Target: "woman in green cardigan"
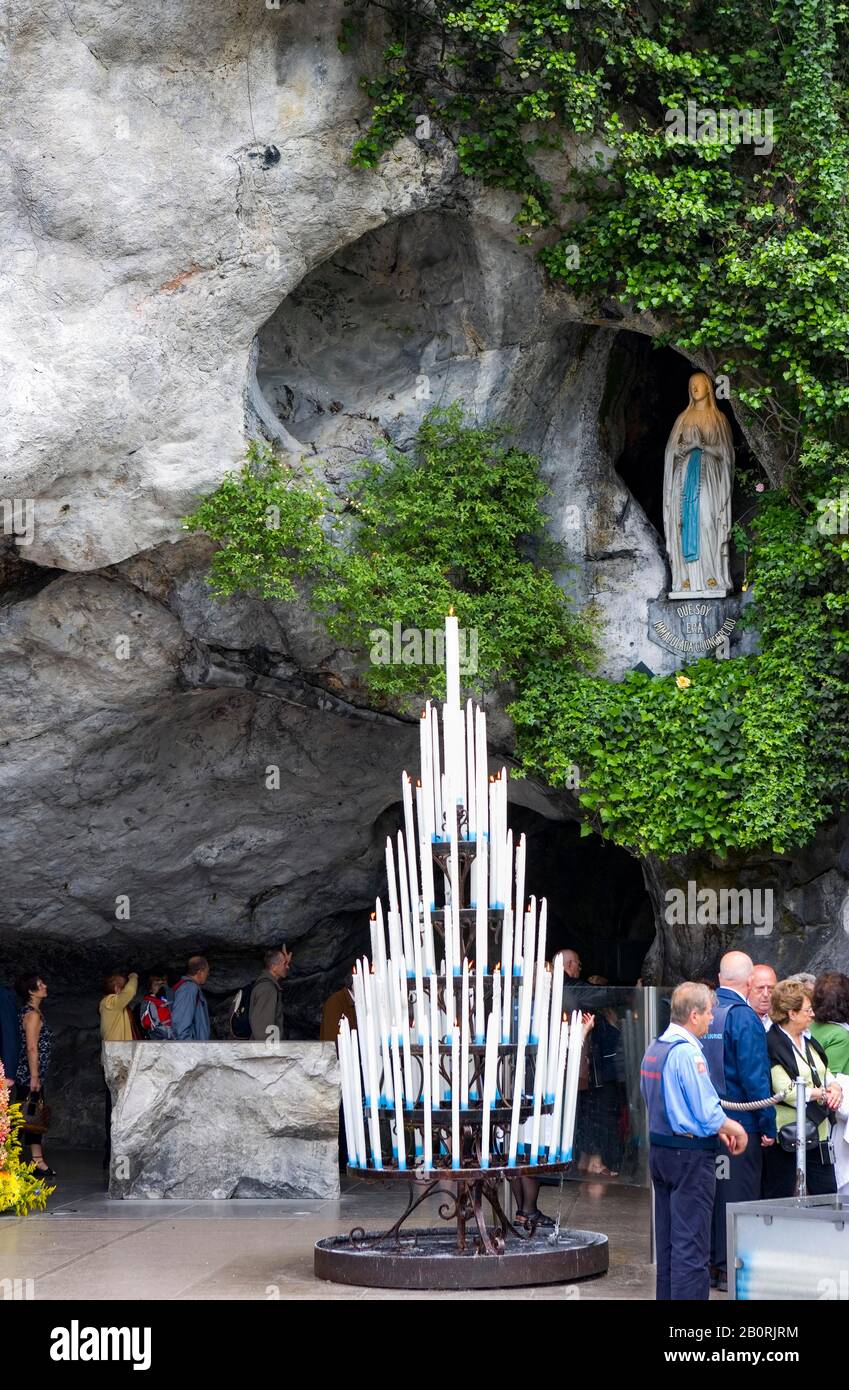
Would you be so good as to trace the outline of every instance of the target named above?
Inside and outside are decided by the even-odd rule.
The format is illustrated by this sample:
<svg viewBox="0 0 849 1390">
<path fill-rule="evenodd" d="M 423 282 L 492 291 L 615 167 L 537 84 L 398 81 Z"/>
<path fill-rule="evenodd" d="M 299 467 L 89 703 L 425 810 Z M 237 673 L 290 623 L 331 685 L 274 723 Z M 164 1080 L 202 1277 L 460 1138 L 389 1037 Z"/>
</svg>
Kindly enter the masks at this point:
<svg viewBox="0 0 849 1390">
<path fill-rule="evenodd" d="M 816 1017 L 811 1025 L 811 1034 L 820 1043 L 826 1054 L 830 1071 L 836 1074 L 839 1079 L 849 1076 L 849 977 L 838 971 L 823 972 L 817 979 L 811 999 Z M 837 1191 L 842 1195 L 849 1193 L 849 1141 L 844 1106 L 832 1131 L 832 1146 L 834 1154 Z M 844 1090 L 849 1090 L 844 1080 Z"/>
<path fill-rule="evenodd" d="M 834 1073 L 849 1074 L 849 977 L 837 971 L 825 972 L 817 978 L 811 1001 L 815 1016 L 810 1031 L 826 1052 L 830 1070 Z"/>
</svg>

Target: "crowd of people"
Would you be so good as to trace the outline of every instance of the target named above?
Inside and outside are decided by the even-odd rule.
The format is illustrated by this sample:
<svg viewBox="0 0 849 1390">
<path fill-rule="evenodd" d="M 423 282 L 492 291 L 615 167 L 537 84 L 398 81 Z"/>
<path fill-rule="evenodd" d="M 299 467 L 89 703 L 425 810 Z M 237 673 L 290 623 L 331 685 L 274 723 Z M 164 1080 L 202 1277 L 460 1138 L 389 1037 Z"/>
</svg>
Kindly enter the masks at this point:
<svg viewBox="0 0 849 1390">
<path fill-rule="evenodd" d="M 796 1081 L 801 1077 L 807 1090 L 805 1152 L 808 1196 L 849 1192 L 849 978 L 840 972 L 800 973 L 779 981 L 772 966 L 754 963 L 744 952 L 732 951 L 722 956 L 716 992 L 710 982 L 684 982 L 672 993 L 669 1026 L 649 1045 L 641 1067 L 641 1089 L 648 1113 L 651 1179 L 654 1187 L 659 1299 L 705 1299 L 711 1288 L 727 1289 L 726 1209 L 729 1203 L 796 1195 Z M 755 1103 L 756 1109 L 733 1108 Z"/>
<path fill-rule="evenodd" d="M 807 1084 L 806 1180 L 809 1194 L 849 1193 L 849 977 L 837 971 L 794 975 L 779 981 L 773 968 L 732 950 L 720 961 L 718 981 L 683 982 L 671 995 L 669 1025 L 650 1046 L 641 1066 L 641 1090 L 648 1113 L 650 1175 L 654 1187 L 658 1256 L 657 1298 L 704 1298 L 712 1287 L 727 1289 L 726 1209 L 729 1202 L 792 1196 L 795 1188 L 796 1077 Z M 583 979 L 578 951 L 561 950 L 564 971 L 564 1008 L 582 1011 L 585 1042 L 580 1075 L 575 1166 L 589 1177 L 618 1175 L 629 1122 L 620 992 L 599 975 Z M 214 1034 L 204 988 L 211 970 L 207 959 L 196 954 L 176 977 L 159 965 L 148 972 L 140 991 L 138 972 L 118 968 L 104 980 L 99 1006 L 100 1036 L 105 1041 L 205 1041 Z M 10 990 L 0 987 L 0 1056 L 24 1115 L 23 1138 L 39 1171 L 55 1176 L 44 1155 L 43 1138 L 49 1123 L 47 1088 L 56 1040 L 43 1012 L 49 986 L 39 973 L 20 979 L 16 999 Z M 233 1038 L 277 1042 L 284 1037 L 283 987 L 293 955 L 282 945 L 265 951 L 262 972 L 230 1002 L 228 1032 Z M 355 1023 L 351 973 L 323 1007 L 320 1037 L 335 1042 L 343 1015 Z M 537 1203 L 539 1182 L 517 1179 L 517 1223 L 545 1224 Z M 106 1144 L 104 1164 L 108 1163 L 111 1101 L 105 1086 Z M 723 1109 L 721 1103 L 770 1102 L 749 1110 Z"/>
<path fill-rule="evenodd" d="M 104 1042 L 151 1041 L 205 1041 L 212 1037 L 210 1012 L 204 989 L 211 969 L 207 958 L 195 954 L 171 985 L 167 968 L 158 965 L 148 972 L 141 993 L 138 972 L 119 968 L 104 978 L 99 1006 L 100 1037 Z M 40 973 L 19 978 L 15 992 L 0 986 L 0 1054 L 4 1075 L 14 1082 L 13 1100 L 22 1106 L 21 1141 L 30 1147 L 31 1160 L 46 1176 L 58 1176 L 44 1156 L 43 1139 L 49 1125 L 46 1085 L 55 1048 L 55 1036 L 44 1015 L 43 1006 L 49 987 Z M 231 1006 L 229 1025 L 233 1038 L 266 1042 L 281 1040 L 284 1035 L 282 983 L 289 971 L 293 954 L 284 945 L 266 950 L 260 975 L 236 995 Z M 106 1141 L 103 1166 L 108 1165 L 111 1123 L 111 1094 L 104 1082 Z"/>
</svg>

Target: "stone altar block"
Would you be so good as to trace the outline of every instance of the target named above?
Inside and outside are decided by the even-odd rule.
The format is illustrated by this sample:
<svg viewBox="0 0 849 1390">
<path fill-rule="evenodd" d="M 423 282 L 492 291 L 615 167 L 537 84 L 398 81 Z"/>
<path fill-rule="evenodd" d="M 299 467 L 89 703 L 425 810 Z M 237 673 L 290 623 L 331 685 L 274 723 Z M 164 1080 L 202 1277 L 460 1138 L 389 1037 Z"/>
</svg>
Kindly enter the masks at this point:
<svg viewBox="0 0 849 1390">
<path fill-rule="evenodd" d="M 338 1127 L 341 1092 L 336 1047 L 331 1043 L 296 1041 L 271 1044 L 249 1041 L 103 1043 L 103 1065 L 112 1096 L 112 1150 L 109 1197 L 194 1199 L 261 1198 L 325 1199 L 339 1196 Z"/>
</svg>

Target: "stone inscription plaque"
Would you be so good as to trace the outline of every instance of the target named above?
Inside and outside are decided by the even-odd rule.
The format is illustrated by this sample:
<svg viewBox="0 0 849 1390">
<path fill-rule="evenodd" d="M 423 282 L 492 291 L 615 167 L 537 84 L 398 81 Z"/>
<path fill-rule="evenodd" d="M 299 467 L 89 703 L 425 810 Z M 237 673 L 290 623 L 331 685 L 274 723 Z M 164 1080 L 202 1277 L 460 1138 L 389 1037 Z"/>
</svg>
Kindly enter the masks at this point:
<svg viewBox="0 0 849 1390">
<path fill-rule="evenodd" d="M 693 661 L 713 654 L 720 658 L 731 655 L 731 646 L 739 647 L 738 623 L 744 595 L 730 595 L 715 599 L 695 598 L 673 601 L 661 599 L 649 604 L 648 630 L 651 641 L 686 660 Z"/>
</svg>

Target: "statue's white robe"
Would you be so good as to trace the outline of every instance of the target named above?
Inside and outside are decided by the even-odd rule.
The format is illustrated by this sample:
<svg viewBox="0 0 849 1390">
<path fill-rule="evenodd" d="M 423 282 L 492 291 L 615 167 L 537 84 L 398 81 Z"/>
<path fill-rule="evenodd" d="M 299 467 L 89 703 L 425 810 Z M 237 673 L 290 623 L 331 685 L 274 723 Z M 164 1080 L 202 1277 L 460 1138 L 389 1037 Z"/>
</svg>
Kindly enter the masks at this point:
<svg viewBox="0 0 849 1390">
<path fill-rule="evenodd" d="M 665 454 L 663 505 L 666 544 L 672 571 L 672 591 L 706 592 L 721 595 L 731 590 L 729 550 L 734 453 L 730 428 L 723 417 L 720 438 L 710 443 L 703 441 L 695 428 L 682 426 L 684 411 L 676 420 L 670 435 Z M 681 543 L 681 500 L 689 455 L 694 446 L 702 448 L 699 514 L 699 558 L 691 563 L 684 560 Z"/>
</svg>

